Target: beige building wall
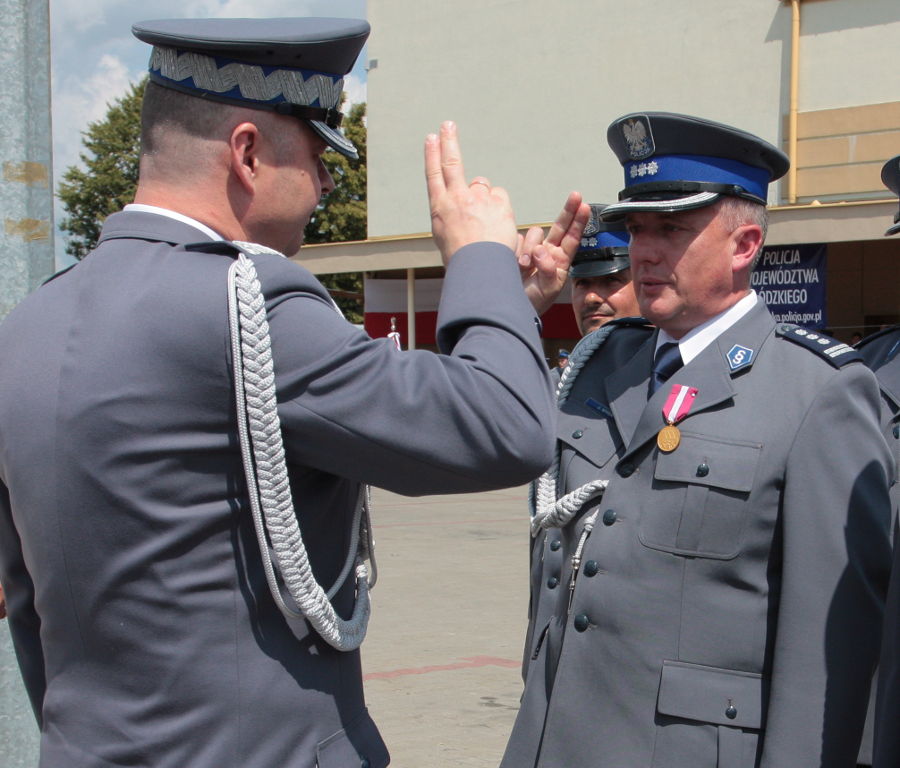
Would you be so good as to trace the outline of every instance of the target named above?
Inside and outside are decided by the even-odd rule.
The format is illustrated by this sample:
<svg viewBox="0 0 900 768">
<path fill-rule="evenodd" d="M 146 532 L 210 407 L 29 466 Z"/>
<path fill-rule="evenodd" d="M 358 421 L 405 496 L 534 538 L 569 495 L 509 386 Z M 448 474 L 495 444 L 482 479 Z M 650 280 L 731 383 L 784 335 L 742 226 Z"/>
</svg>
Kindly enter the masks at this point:
<svg viewBox="0 0 900 768">
<path fill-rule="evenodd" d="M 613 200 L 623 183 L 621 169 L 606 145 L 605 130 L 611 120 L 630 111 L 653 109 L 678 111 L 731 123 L 787 148 L 791 43 L 791 4 L 774 0 L 687 0 L 675 3 L 658 0 L 565 0 L 551 5 L 542 0 L 456 0 L 452 3 L 423 3 L 419 0 L 368 0 L 368 11 L 373 30 L 369 48 L 369 237 L 390 237 L 428 231 L 429 220 L 422 176 L 422 138 L 449 117 L 459 122 L 468 175 L 481 174 L 509 189 L 520 225 L 552 220 L 569 189 L 578 189 L 593 203 Z M 798 105 L 801 140 L 798 146 L 798 202 L 886 198 L 874 169 L 892 154 L 900 153 L 900 68 L 895 64 L 900 34 L 900 4 L 895 0 L 802 0 Z M 787 200 L 784 181 L 771 189 L 770 204 Z M 866 237 L 881 237 L 880 224 L 866 229 Z M 833 233 L 819 231 L 818 240 L 841 239 Z"/>
<path fill-rule="evenodd" d="M 801 52 L 799 108 L 805 112 L 898 101 L 900 97 L 900 69 L 896 53 L 900 47 L 900 3 L 893 0 L 801 0 Z M 899 147 L 893 154 L 900 153 Z"/>
<path fill-rule="evenodd" d="M 481 174 L 509 189 L 520 224 L 552 220 L 569 190 L 578 189 L 592 202 L 610 201 L 623 185 L 623 172 L 606 145 L 606 128 L 613 119 L 630 111 L 655 109 L 685 112 L 736 124 L 774 142 L 782 141 L 782 115 L 786 108 L 790 9 L 773 0 L 685 0 L 677 3 L 658 0 L 561 0 L 455 0 L 451 3 L 424 3 L 419 0 L 368 0 L 368 14 L 373 29 L 368 48 L 369 201 L 369 236 L 387 236 L 427 231 L 429 220 L 422 176 L 422 142 L 447 117 L 459 122 L 468 175 Z"/>
</svg>

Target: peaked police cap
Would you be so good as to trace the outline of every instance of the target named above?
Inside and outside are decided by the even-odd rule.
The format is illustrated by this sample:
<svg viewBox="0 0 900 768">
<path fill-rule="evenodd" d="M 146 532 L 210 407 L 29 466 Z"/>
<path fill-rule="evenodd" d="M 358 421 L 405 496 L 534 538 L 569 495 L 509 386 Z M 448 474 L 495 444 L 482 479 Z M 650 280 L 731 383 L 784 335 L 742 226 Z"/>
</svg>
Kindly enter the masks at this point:
<svg viewBox="0 0 900 768">
<path fill-rule="evenodd" d="M 369 34 L 370 26 L 364 20 L 324 18 L 227 19 L 212 18 L 141 21 L 131 27 L 137 38 L 154 46 L 149 67 L 151 80 L 162 86 L 200 97 L 240 106 L 267 110 L 304 119 L 329 146 L 351 158 L 357 158 L 356 147 L 340 132 L 343 78 L 352 68 Z"/>
<path fill-rule="evenodd" d="M 895 194 L 900 194 L 900 154 L 890 160 L 882 167 L 881 177 L 885 186 Z M 892 235 L 900 232 L 900 211 L 894 216 L 894 224 L 885 233 L 885 235 Z"/>
<path fill-rule="evenodd" d="M 745 131 L 706 119 L 665 112 L 644 112 L 626 115 L 614 121 L 607 130 L 608 143 L 624 168 L 625 187 L 619 194 L 619 201 L 603 210 L 603 219 L 619 218 L 630 211 L 674 212 L 702 207 L 714 203 L 724 194 L 766 205 L 768 183 L 785 175 L 789 167 L 788 157 L 773 145 Z"/>
<path fill-rule="evenodd" d="M 606 206 L 601 204 L 591 204 L 591 214 L 582 236 L 580 246 L 573 258 L 569 274 L 571 278 L 596 277 L 612 274 L 630 268 L 630 262 L 628 253 L 629 237 L 623 221 L 604 222 L 600 216 Z"/>
</svg>

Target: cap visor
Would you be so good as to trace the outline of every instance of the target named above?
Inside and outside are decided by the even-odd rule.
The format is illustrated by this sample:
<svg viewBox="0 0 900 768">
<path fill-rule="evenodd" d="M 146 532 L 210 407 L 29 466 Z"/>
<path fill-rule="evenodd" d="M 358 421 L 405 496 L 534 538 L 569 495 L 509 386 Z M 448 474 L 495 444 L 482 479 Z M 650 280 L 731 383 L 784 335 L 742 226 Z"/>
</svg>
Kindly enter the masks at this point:
<svg viewBox="0 0 900 768">
<path fill-rule="evenodd" d="M 722 196 L 715 192 L 701 192 L 687 197 L 667 199 L 634 199 L 612 204 L 603 209 L 599 214 L 600 219 L 604 221 L 611 221 L 621 219 L 629 212 L 651 212 L 670 213 L 694 209 L 707 206 L 717 201 Z"/>
<path fill-rule="evenodd" d="M 330 147 L 351 159 L 358 159 L 358 153 L 356 148 L 352 142 L 348 139 L 338 130 L 331 128 L 324 123 L 319 121 L 310 120 L 307 121 L 310 126 Z"/>
<path fill-rule="evenodd" d="M 611 263 L 593 262 L 595 263 L 586 262 L 570 267 L 569 276 L 574 279 L 585 277 L 601 277 L 617 273 L 630 268 L 630 260 L 626 258 L 623 262 Z"/>
</svg>

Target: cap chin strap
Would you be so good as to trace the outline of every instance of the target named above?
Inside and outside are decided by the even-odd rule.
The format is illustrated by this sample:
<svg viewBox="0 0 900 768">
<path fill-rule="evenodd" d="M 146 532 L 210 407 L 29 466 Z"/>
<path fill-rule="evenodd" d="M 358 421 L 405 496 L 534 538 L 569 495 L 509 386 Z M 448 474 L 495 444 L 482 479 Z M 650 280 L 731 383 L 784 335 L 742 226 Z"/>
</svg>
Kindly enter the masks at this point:
<svg viewBox="0 0 900 768">
<path fill-rule="evenodd" d="M 277 407 L 271 345 L 264 301 L 252 260 L 242 252 L 231 266 L 228 275 L 228 303 L 240 444 L 252 513 L 264 569 L 273 599 L 284 615 L 291 619 L 305 618 L 328 644 L 339 650 L 350 651 L 359 647 L 365 636 L 370 613 L 369 590 L 374 584 L 376 571 L 369 515 L 370 497 L 368 486 L 361 485 L 353 522 L 350 546 L 345 564 L 336 582 L 326 593 L 312 573 L 294 509 Z M 338 616 L 330 600 L 339 590 L 355 565 L 356 597 L 351 619 L 345 620 Z M 283 581 L 299 612 L 287 605 L 283 599 L 269 550 L 270 544 Z M 277 253 L 257 244 L 235 243 L 241 250 L 251 253 Z M 373 577 L 370 585 L 366 559 L 371 560 Z"/>
</svg>

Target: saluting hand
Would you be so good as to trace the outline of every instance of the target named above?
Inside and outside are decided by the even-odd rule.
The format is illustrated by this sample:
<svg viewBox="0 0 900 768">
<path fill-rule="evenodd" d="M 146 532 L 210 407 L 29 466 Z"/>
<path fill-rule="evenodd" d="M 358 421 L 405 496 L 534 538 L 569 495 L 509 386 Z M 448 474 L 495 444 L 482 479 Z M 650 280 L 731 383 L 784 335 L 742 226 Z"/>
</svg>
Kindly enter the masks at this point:
<svg viewBox="0 0 900 768">
<path fill-rule="evenodd" d="M 506 191 L 499 187 L 493 187 L 485 177 L 475 177 L 471 183 L 466 183 L 455 123 L 448 121 L 442 124 L 439 136 L 430 133 L 425 139 L 425 168 L 432 223 L 432 233 L 446 265 L 454 253 L 464 246 L 475 242 L 488 241 L 499 242 L 516 251 L 518 237 L 512 208 Z"/>
<path fill-rule="evenodd" d="M 526 294 L 538 314 L 542 314 L 549 309 L 565 284 L 571 260 L 578 249 L 583 231 L 590 217 L 590 206 L 583 202 L 579 192 L 571 192 L 562 210 L 545 238 L 541 227 L 531 227 L 524 237 L 520 236 L 517 256 Z"/>
</svg>

